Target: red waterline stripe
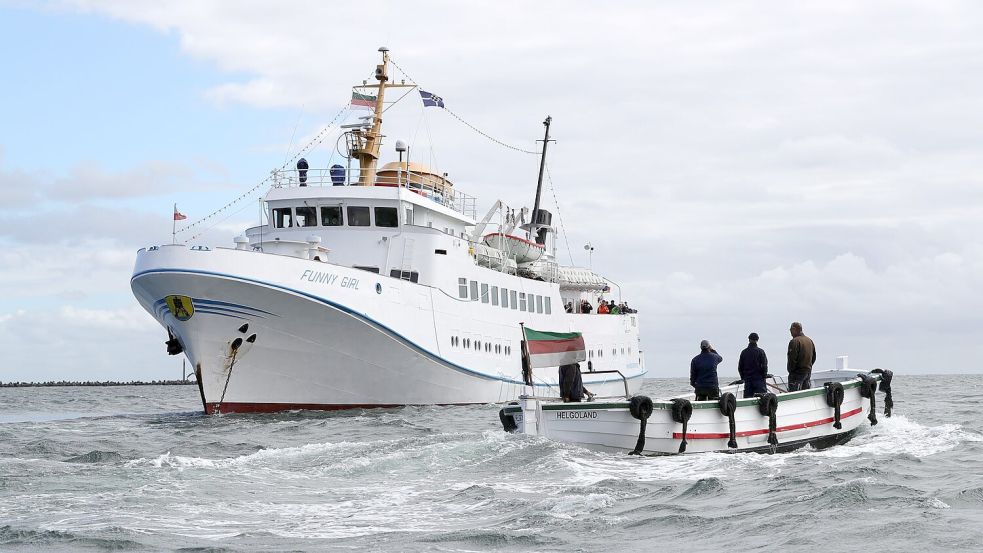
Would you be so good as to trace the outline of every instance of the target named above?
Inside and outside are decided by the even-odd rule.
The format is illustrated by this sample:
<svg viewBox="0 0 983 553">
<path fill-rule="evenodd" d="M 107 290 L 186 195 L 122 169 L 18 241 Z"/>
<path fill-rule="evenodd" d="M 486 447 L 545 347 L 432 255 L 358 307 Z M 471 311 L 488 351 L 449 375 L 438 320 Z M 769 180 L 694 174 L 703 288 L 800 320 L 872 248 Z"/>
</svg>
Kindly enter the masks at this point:
<svg viewBox="0 0 983 553">
<path fill-rule="evenodd" d="M 776 432 L 780 432 L 808 428 L 828 424 L 834 422 L 834 417 L 830 417 L 814 421 L 779 427 L 776 428 Z M 686 439 L 725 439 L 729 438 L 729 433 L 688 433 L 686 435 Z M 734 433 L 736 437 L 743 437 L 766 434 L 769 432 L 767 428 L 765 429 L 742 431 Z M 841 413 L 841 420 L 862 412 L 862 408 L 858 408 L 853 410 Z M 682 439 L 682 432 L 673 432 L 673 439 Z"/>
<path fill-rule="evenodd" d="M 558 340 L 530 340 L 527 342 L 530 355 L 542 354 L 561 353 L 563 352 L 586 350 L 584 339 L 580 336 L 575 338 Z"/>
<path fill-rule="evenodd" d="M 270 413 L 299 410 L 332 411 L 350 409 L 393 408 L 410 406 L 414 404 L 311 404 L 289 403 L 259 403 L 223 402 L 220 410 L 217 409 L 218 403 L 209 403 L 205 405 L 205 414 L 214 414 L 218 411 L 224 414 L 237 413 Z M 474 403 L 452 403 L 439 405 L 474 405 Z"/>
</svg>

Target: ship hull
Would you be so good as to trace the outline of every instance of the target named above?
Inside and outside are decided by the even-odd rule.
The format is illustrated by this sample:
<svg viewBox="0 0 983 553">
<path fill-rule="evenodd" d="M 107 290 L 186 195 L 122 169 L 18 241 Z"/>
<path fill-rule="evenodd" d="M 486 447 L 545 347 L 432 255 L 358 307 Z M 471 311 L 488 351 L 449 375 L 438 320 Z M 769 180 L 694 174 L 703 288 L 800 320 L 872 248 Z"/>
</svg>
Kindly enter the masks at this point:
<svg viewBox="0 0 983 553">
<path fill-rule="evenodd" d="M 322 410 L 410 405 L 491 403 L 514 400 L 524 392 L 516 338 L 508 356 L 487 352 L 458 351 L 448 347 L 438 299 L 431 296 L 432 288 L 343 267 L 277 256 L 275 268 L 264 262 L 272 256 L 237 250 L 193 251 L 176 246 L 140 252 L 131 286 L 140 303 L 178 340 L 197 374 L 205 412 L 270 412 L 297 409 Z M 584 375 L 585 386 L 601 395 L 618 395 L 637 390 L 644 369 L 637 363 L 631 370 L 625 366 L 626 380 L 610 375 Z M 535 394 L 555 393 L 555 374 L 538 374 Z M 503 326 L 502 321 L 485 322 L 487 336 Z"/>
</svg>

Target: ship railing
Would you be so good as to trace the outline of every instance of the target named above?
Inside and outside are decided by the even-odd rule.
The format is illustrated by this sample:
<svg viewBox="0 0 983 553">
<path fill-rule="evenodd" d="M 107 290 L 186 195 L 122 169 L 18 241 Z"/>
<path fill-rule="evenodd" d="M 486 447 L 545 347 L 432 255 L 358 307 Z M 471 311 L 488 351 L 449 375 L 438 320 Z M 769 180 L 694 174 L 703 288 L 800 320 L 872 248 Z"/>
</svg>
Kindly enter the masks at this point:
<svg viewBox="0 0 983 553">
<path fill-rule="evenodd" d="M 410 171 L 401 171 L 391 176 L 387 170 L 387 174 L 376 175 L 374 185 L 376 186 L 405 188 L 430 200 L 472 218 L 477 217 L 477 199 L 456 189 L 445 180 L 430 173 L 418 173 Z M 301 170 L 293 169 L 277 170 L 272 172 L 273 187 L 280 188 L 308 186 L 313 187 L 344 186 L 353 186 L 359 182 L 360 173 L 359 169 L 349 169 L 338 166 L 333 168 L 316 168 L 305 170 L 302 178 Z"/>
</svg>

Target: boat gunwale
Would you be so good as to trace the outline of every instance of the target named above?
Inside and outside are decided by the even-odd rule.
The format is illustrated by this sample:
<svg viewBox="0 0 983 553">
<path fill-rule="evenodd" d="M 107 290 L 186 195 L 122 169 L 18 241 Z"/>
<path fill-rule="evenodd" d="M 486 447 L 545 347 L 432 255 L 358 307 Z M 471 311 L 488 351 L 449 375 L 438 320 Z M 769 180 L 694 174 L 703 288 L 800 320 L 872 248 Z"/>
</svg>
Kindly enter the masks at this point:
<svg viewBox="0 0 983 553">
<path fill-rule="evenodd" d="M 620 402 L 596 402 L 544 403 L 540 405 L 543 411 L 613 410 L 629 410 L 629 401 Z M 824 395 L 826 387 L 821 387 L 776 394 L 778 402 L 795 400 L 818 395 Z M 690 400 L 693 409 L 719 409 L 719 400 L 696 401 Z M 852 389 L 862 386 L 859 376 L 841 383 L 844 389 Z M 745 407 L 759 404 L 759 398 L 737 399 L 737 407 Z M 653 409 L 668 410 L 672 408 L 672 401 L 653 401 Z M 515 405 L 505 406 L 505 413 L 511 414 L 523 412 L 521 406 Z M 874 377 L 879 381 L 881 375 L 874 373 L 868 375 Z"/>
</svg>

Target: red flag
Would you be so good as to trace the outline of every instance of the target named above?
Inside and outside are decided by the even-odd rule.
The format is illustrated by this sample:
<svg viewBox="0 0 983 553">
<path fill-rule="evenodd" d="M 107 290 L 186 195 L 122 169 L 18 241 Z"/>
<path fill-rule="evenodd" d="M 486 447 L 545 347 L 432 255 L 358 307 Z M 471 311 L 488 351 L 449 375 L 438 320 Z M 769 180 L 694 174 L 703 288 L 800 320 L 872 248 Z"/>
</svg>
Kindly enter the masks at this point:
<svg viewBox="0 0 983 553">
<path fill-rule="evenodd" d="M 187 216 L 179 212 L 175 207 L 174 211 L 173 218 L 174 221 L 178 221 L 187 219 Z"/>
</svg>

